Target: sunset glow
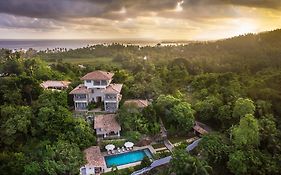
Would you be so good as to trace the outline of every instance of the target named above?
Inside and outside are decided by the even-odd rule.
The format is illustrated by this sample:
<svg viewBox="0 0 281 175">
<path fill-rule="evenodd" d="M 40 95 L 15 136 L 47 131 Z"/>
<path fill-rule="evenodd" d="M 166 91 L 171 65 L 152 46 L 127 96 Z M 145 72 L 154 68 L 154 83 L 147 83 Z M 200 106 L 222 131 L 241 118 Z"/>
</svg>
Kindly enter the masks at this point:
<svg viewBox="0 0 281 175">
<path fill-rule="evenodd" d="M 138 0 L 134 1 L 128 0 L 105 1 L 95 0 L 91 1 L 85 0 L 78 1 L 66 0 L 62 0 L 58 1 L 54 0 L 47 1 L 35 0 L 11 0 L 7 1 L 0 1 L 0 38 L 3 39 L 95 39 L 139 39 L 162 40 L 210 40 L 230 37 L 247 33 L 253 33 L 281 28 L 281 1 L 274 0 L 262 1 L 254 1 L 246 2 L 241 0 L 233 1 L 212 1 L 199 0 L 195 1 L 187 0 L 178 1 L 172 0 L 165 0 L 161 1 L 155 0 Z"/>
</svg>

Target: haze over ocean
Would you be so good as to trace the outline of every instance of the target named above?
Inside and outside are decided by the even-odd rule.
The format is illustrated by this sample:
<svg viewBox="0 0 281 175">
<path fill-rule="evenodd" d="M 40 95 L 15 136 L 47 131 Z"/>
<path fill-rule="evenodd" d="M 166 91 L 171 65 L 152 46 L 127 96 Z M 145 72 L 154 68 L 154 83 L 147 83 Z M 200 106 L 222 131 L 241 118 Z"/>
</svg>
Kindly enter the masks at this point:
<svg viewBox="0 0 281 175">
<path fill-rule="evenodd" d="M 13 50 L 14 49 L 23 49 L 28 50 L 26 49 L 32 48 L 36 50 L 46 50 L 47 48 L 52 49 L 57 48 L 61 48 L 74 49 L 88 46 L 89 45 L 102 44 L 106 43 L 108 44 L 117 42 L 120 43 L 129 44 L 150 45 L 154 45 L 158 43 L 155 41 L 128 41 L 124 42 L 124 41 L 103 40 L 0 40 L 0 48 L 5 48 Z"/>
</svg>

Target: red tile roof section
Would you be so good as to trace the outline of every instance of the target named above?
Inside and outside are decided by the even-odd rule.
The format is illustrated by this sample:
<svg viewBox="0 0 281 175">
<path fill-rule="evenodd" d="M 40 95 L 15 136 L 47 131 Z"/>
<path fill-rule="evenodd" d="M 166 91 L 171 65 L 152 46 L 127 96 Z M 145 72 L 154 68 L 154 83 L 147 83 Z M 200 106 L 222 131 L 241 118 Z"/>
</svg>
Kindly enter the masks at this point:
<svg viewBox="0 0 281 175">
<path fill-rule="evenodd" d="M 100 148 L 97 146 L 92 146 L 84 150 L 85 158 L 86 156 L 87 163 L 86 165 L 88 166 L 101 167 L 105 168 L 105 160 L 100 151 Z"/>
<path fill-rule="evenodd" d="M 81 80 L 108 80 L 112 79 L 112 78 L 114 75 L 114 73 L 102 71 L 98 70 L 99 71 L 94 71 L 86 74 L 86 75 L 81 78 Z"/>
<path fill-rule="evenodd" d="M 91 90 L 90 89 L 86 89 L 88 88 L 82 84 L 79 85 L 70 92 L 70 94 L 87 94 L 91 92 Z"/>
<path fill-rule="evenodd" d="M 134 99 L 130 100 L 126 100 L 124 103 L 124 105 L 134 105 L 139 108 L 143 108 L 148 106 L 149 105 L 148 100 Z"/>
<path fill-rule="evenodd" d="M 106 93 L 108 93 L 119 94 L 121 92 L 123 84 L 110 84 L 110 85 L 106 87 L 106 89 L 102 92 Z"/>
<path fill-rule="evenodd" d="M 68 87 L 68 85 L 72 82 L 66 81 L 60 81 L 52 80 L 49 80 L 45 81 L 40 84 L 41 86 L 42 87 L 46 89 L 50 87 L 66 88 Z"/>
<path fill-rule="evenodd" d="M 112 131 L 116 132 L 121 130 L 121 126 L 119 124 L 116 119 L 116 115 L 114 114 L 108 114 L 104 115 L 96 115 L 94 119 L 94 129 L 96 129 L 101 128 L 102 130 L 107 132 L 108 133 L 112 132 Z"/>
</svg>

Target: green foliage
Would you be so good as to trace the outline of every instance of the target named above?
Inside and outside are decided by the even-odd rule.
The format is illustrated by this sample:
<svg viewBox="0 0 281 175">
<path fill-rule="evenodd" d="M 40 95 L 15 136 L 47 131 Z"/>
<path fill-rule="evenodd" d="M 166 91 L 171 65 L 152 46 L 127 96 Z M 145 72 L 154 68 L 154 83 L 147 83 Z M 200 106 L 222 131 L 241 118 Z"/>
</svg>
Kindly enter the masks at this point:
<svg viewBox="0 0 281 175">
<path fill-rule="evenodd" d="M 214 96 L 207 96 L 205 100 L 197 102 L 194 107 L 197 112 L 198 112 L 198 116 L 204 121 L 207 121 L 214 118 L 221 118 L 219 117 L 215 117 L 218 115 L 219 111 L 219 109 L 222 105 L 222 101 L 218 98 Z"/>
<path fill-rule="evenodd" d="M 228 155 L 230 151 L 230 147 L 227 139 L 224 135 L 217 133 L 211 133 L 211 134 L 203 136 L 202 140 L 201 140 L 199 145 L 199 149 L 202 150 L 202 155 L 205 157 L 209 164 L 215 165 L 216 164 L 220 164 L 221 166 L 226 163 L 227 159 L 228 159 Z"/>
<path fill-rule="evenodd" d="M 140 109 L 133 105 L 125 105 L 127 106 L 122 106 L 119 110 L 118 114 L 118 118 L 117 118 L 120 123 L 122 127 L 122 130 L 128 132 L 132 131 L 136 131 L 140 133 L 149 134 L 157 134 L 160 130 L 160 124 L 158 123 L 158 119 L 156 115 L 156 113 L 153 107 L 149 106 L 143 109 Z"/>
<path fill-rule="evenodd" d="M 259 119 L 260 133 L 261 145 L 263 148 L 267 148 L 269 152 L 274 153 L 278 152 L 277 150 L 281 148 L 280 142 L 278 140 L 278 136 L 280 132 L 277 128 L 276 123 L 273 116 L 271 115 L 268 115 L 264 116 Z"/>
<path fill-rule="evenodd" d="M 166 95 L 160 95 L 157 99 L 155 105 L 156 110 L 158 114 L 163 115 L 168 115 L 170 112 L 170 110 L 172 107 L 180 102 L 180 99 L 174 97 L 170 95 L 164 96 Z"/>
<path fill-rule="evenodd" d="M 123 130 L 126 131 L 138 131 L 142 133 L 148 133 L 148 122 L 142 115 L 140 111 L 136 110 L 129 110 L 125 107 L 124 107 L 120 109 L 118 113 L 118 118 L 117 118 L 120 123 Z M 133 111 L 135 112 L 130 112 Z"/>
<path fill-rule="evenodd" d="M 154 105 L 156 113 L 157 116 L 161 116 L 162 120 L 164 120 L 164 122 L 167 128 L 169 128 L 169 131 L 176 132 L 187 132 L 193 127 L 194 121 L 194 115 L 195 111 L 192 109 L 190 104 L 186 102 L 185 102 L 181 99 L 175 97 L 171 95 L 160 95 L 157 99 Z"/>
<path fill-rule="evenodd" d="M 26 141 L 31 125 L 31 120 L 33 117 L 33 115 L 30 107 L 26 106 L 15 106 L 17 107 L 11 106 L 3 106 L 0 108 L 1 112 L 1 127 L 0 131 L 1 139 L 1 143 L 6 145 L 9 146 L 15 145 L 21 141 Z"/>
<path fill-rule="evenodd" d="M 175 150 L 173 153 L 171 163 L 171 167 L 170 171 L 175 173 L 178 175 L 191 175 L 195 174 L 206 175 L 211 174 L 212 168 L 209 166 L 208 166 L 206 162 L 190 155 L 184 150 L 178 149 L 180 150 Z"/>
<path fill-rule="evenodd" d="M 141 167 L 142 168 L 150 166 L 151 162 L 149 158 L 150 157 L 145 156 L 141 162 L 140 168 Z"/>
<path fill-rule="evenodd" d="M 278 163 L 275 159 L 275 158 L 266 153 L 263 153 L 258 150 L 252 149 L 253 150 L 244 151 L 240 150 L 236 151 L 230 155 L 229 159 L 228 166 L 231 172 L 235 174 L 260 174 L 258 175 L 267 174 L 278 174 L 280 169 L 280 165 Z"/>
<path fill-rule="evenodd" d="M 56 91 L 44 91 L 39 97 L 38 102 L 40 105 L 40 107 L 54 107 L 61 106 L 65 108 L 67 108 L 68 107 L 67 102 L 67 95 L 65 91 L 60 91 L 62 92 Z"/>
<path fill-rule="evenodd" d="M 233 141 L 234 145 L 240 148 L 247 147 L 256 146 L 258 145 L 260 140 L 259 135 L 259 126 L 258 122 L 254 117 L 254 116 L 250 114 L 246 114 L 246 116 L 240 119 L 240 121 L 239 125 L 233 128 L 232 131 Z"/>
<path fill-rule="evenodd" d="M 125 142 L 125 140 L 102 140 L 100 143 L 100 148 L 105 150 L 105 146 L 109 144 L 112 144 L 116 146 L 117 147 L 123 147 Z"/>
<path fill-rule="evenodd" d="M 126 139 L 129 141 L 134 142 L 138 142 L 141 138 L 141 133 L 140 133 L 137 131 L 127 131 L 125 134 Z"/>
<path fill-rule="evenodd" d="M 119 171 L 116 165 L 113 165 L 111 169 L 112 174 L 115 175 L 119 175 Z"/>
<path fill-rule="evenodd" d="M 195 111 L 191 108 L 191 105 L 185 102 L 180 102 L 180 103 L 174 106 L 171 110 L 171 112 L 169 116 L 170 117 L 170 121 L 174 121 L 178 126 L 178 129 L 182 129 L 181 130 L 186 132 L 190 131 L 194 124 L 194 115 Z"/>
<path fill-rule="evenodd" d="M 87 107 L 88 110 L 92 110 L 96 108 L 97 107 L 96 103 L 92 102 L 93 103 L 89 103 Z"/>
<path fill-rule="evenodd" d="M 122 91 L 123 99 L 141 98 L 152 99 L 154 103 L 143 110 L 131 108 L 121 109 L 118 118 L 122 126 L 123 134 L 130 140 L 138 140 L 142 134 L 156 135 L 160 130 L 160 117 L 170 134 L 184 132 L 185 135 L 192 123 L 194 116 L 221 133 L 204 136 L 198 148 L 200 160 L 184 152 L 178 161 L 181 172 L 200 174 L 197 170 L 206 165 L 204 160 L 213 166 L 213 174 L 278 174 L 280 170 L 281 153 L 280 134 L 281 97 L 280 93 L 281 85 L 280 36 L 281 29 L 271 32 L 241 36 L 230 39 L 204 43 L 191 43 L 185 46 L 149 47 L 127 46 L 119 44 L 114 44 L 107 46 L 99 45 L 55 53 L 45 53 L 41 51 L 37 53 L 13 53 L 4 49 L 0 49 L 0 103 L 1 115 L 0 126 L 1 145 L 0 160 L 0 174 L 77 174 L 78 169 L 83 160 L 81 150 L 96 143 L 95 138 L 91 127 L 82 119 L 75 119 L 68 110 L 69 104 L 73 104 L 72 99 L 67 101 L 67 94 L 73 87 L 80 83 L 79 78 L 86 73 L 99 69 L 115 72 L 114 82 L 124 84 Z M 59 80 L 69 80 L 73 82 L 67 93 L 62 93 L 43 91 L 39 84 L 44 80 L 48 79 Z M 130 174 L 134 169 L 119 170 L 120 174 Z M 31 55 L 42 56 L 49 64 Z M 186 102 L 190 103 L 195 108 L 196 114 L 192 110 Z M 83 64 L 86 68 L 81 68 L 76 64 Z M 232 135 L 231 139 L 224 137 L 224 135 Z M 147 56 L 148 60 L 139 59 Z M 115 144 L 123 146 L 124 142 Z"/>
<path fill-rule="evenodd" d="M 235 103 L 235 105 L 233 111 L 233 116 L 234 118 L 238 118 L 239 119 L 243 117 L 247 114 L 254 114 L 255 110 L 255 106 L 253 101 L 249 99 L 247 99 L 239 98 Z"/>
<path fill-rule="evenodd" d="M 228 166 L 231 172 L 233 172 L 235 174 L 246 174 L 247 170 L 247 165 L 246 160 L 247 162 L 247 157 L 244 153 L 244 152 L 239 150 L 234 153 L 230 155 L 229 159 Z"/>
</svg>

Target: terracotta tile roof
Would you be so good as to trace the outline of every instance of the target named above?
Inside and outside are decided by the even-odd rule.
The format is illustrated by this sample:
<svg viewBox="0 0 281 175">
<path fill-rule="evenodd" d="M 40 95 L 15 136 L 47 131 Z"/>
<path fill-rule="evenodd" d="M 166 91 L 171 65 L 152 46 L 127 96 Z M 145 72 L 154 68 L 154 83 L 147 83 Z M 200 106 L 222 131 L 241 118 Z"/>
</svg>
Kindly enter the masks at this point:
<svg viewBox="0 0 281 175">
<path fill-rule="evenodd" d="M 149 104 L 148 100 L 134 99 L 130 99 L 132 100 L 126 100 L 124 103 L 124 105 L 134 105 L 139 108 L 143 108 L 148 106 Z"/>
<path fill-rule="evenodd" d="M 106 93 L 108 93 L 119 94 L 121 92 L 123 84 L 110 84 L 110 85 L 106 87 L 106 89 L 102 92 Z"/>
<path fill-rule="evenodd" d="M 116 132 L 121 130 L 121 126 L 119 124 L 116 119 L 116 115 L 114 114 L 108 114 L 104 115 L 96 115 L 94 119 L 94 129 L 99 129 L 99 128 L 108 133 L 112 132 L 112 131 Z"/>
<path fill-rule="evenodd" d="M 86 74 L 86 75 L 81 78 L 81 80 L 108 80 L 112 79 L 112 78 L 114 75 L 114 73 L 102 71 L 98 70 L 99 71 L 94 71 Z"/>
<path fill-rule="evenodd" d="M 70 92 L 70 94 L 87 94 L 91 92 L 91 90 L 90 89 L 86 89 L 88 88 L 82 84 L 79 85 Z"/>
<path fill-rule="evenodd" d="M 100 151 L 100 148 L 97 146 L 92 146 L 84 150 L 85 158 L 86 156 L 87 164 L 85 165 L 89 166 L 100 167 L 105 167 L 105 160 Z"/>
<path fill-rule="evenodd" d="M 67 86 L 72 82 L 66 81 L 62 81 L 48 80 L 49 81 L 45 81 L 40 84 L 40 86 L 46 89 L 50 87 L 65 88 L 69 87 Z"/>
</svg>

